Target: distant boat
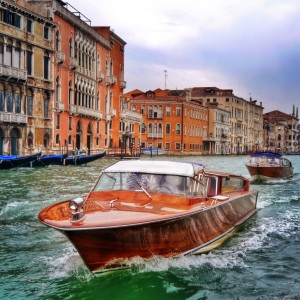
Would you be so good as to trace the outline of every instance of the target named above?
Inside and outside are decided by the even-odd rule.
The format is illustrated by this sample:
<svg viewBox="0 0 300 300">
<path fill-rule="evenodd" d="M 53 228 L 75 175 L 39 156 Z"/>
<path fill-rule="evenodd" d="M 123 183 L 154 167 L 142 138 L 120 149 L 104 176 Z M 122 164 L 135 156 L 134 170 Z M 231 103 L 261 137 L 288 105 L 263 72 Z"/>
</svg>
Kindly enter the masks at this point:
<svg viewBox="0 0 300 300">
<path fill-rule="evenodd" d="M 159 155 L 164 155 L 166 154 L 166 150 L 165 152 L 164 150 L 159 148 L 150 147 L 145 149 L 142 152 L 142 154 L 146 155 L 150 155 L 154 156 Z"/>
<path fill-rule="evenodd" d="M 236 231 L 249 218 L 255 213 L 257 201 L 258 192 L 250 190 L 249 180 L 244 177 L 225 172 L 206 171 L 202 165 L 195 163 L 169 161 L 145 160 L 128 161 L 123 160 L 103 170 L 93 188 L 86 198 L 78 198 L 51 205 L 43 209 L 38 216 L 41 222 L 63 233 L 76 248 L 85 263 L 94 274 L 113 271 L 129 267 L 131 258 L 135 257 L 150 258 L 154 256 L 173 257 L 204 253 L 218 247 Z"/>
<path fill-rule="evenodd" d="M 24 167 L 30 163 L 32 163 L 38 159 L 41 155 L 41 153 L 37 153 L 37 154 L 28 155 L 24 156 L 17 156 L 13 155 L 7 156 L 0 156 L 0 169 L 10 169 L 20 167 Z"/>
<path fill-rule="evenodd" d="M 60 164 L 61 165 L 79 165 L 86 164 L 90 162 L 94 161 L 103 157 L 106 155 L 106 151 L 103 152 L 98 154 L 86 155 L 87 154 L 72 155 L 65 158 Z"/>
<path fill-rule="evenodd" d="M 277 153 L 269 152 L 256 152 L 251 155 L 250 160 L 246 165 L 248 171 L 253 179 L 262 181 L 266 180 L 275 179 L 285 179 L 289 178 L 293 176 L 293 170 L 292 163 L 288 159 L 284 158 L 281 154 Z"/>
</svg>

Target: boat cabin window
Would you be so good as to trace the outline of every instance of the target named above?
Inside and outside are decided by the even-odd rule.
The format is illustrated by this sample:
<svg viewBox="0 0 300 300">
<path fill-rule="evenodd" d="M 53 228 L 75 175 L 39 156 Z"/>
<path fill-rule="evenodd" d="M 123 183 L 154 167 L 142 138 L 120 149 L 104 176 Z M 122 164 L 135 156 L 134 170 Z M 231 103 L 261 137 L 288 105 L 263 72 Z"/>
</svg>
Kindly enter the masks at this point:
<svg viewBox="0 0 300 300">
<path fill-rule="evenodd" d="M 216 177 L 208 177 L 207 184 L 207 196 L 214 196 L 218 194 L 217 183 L 218 185 L 218 178 Z"/>
<path fill-rule="evenodd" d="M 231 192 L 235 190 L 240 190 L 244 189 L 245 185 L 246 185 L 246 181 L 245 180 L 241 178 L 227 177 L 222 177 L 222 193 Z"/>
<path fill-rule="evenodd" d="M 207 177 L 202 175 L 203 174 L 198 174 L 200 175 L 195 176 L 195 180 L 191 180 L 191 183 L 189 187 L 189 193 L 188 195 L 189 197 L 198 198 L 206 197 L 207 195 Z"/>
<path fill-rule="evenodd" d="M 94 189 L 95 191 L 108 190 L 132 190 L 139 191 L 143 188 L 148 192 L 172 194 L 177 195 L 187 195 L 191 179 L 187 177 L 174 175 L 154 174 L 141 173 L 115 172 L 104 172 L 101 176 Z"/>
<path fill-rule="evenodd" d="M 271 164 L 278 165 L 280 164 L 280 160 L 279 158 L 263 156 L 259 156 L 255 157 L 251 157 L 250 159 L 250 163 L 261 164 L 266 163 Z"/>
</svg>

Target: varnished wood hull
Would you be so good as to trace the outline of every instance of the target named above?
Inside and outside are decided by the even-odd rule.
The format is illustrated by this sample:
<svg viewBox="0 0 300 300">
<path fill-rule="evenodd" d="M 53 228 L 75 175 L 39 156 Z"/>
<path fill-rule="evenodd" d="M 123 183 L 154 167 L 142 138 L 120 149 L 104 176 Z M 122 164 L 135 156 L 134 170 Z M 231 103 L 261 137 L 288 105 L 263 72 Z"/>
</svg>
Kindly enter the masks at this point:
<svg viewBox="0 0 300 300">
<path fill-rule="evenodd" d="M 293 176 L 293 167 L 289 166 L 274 166 L 270 165 L 262 166 L 257 166 L 254 164 L 246 164 L 249 173 L 253 179 L 259 180 L 278 179 L 285 179 L 289 178 Z"/>
<path fill-rule="evenodd" d="M 87 266 L 92 272 L 97 273 L 122 267 L 126 265 L 126 260 L 138 256 L 144 258 L 148 258 L 158 255 L 169 257 L 196 253 L 200 253 L 202 249 L 210 250 L 215 245 L 219 245 L 218 241 L 223 241 L 233 231 L 253 214 L 256 210 L 257 192 L 250 192 L 248 194 L 222 202 L 218 205 L 206 208 L 201 210 L 188 212 L 184 215 L 171 217 L 167 219 L 151 222 L 118 227 L 83 229 L 60 230 L 66 235 L 76 248 Z"/>
</svg>

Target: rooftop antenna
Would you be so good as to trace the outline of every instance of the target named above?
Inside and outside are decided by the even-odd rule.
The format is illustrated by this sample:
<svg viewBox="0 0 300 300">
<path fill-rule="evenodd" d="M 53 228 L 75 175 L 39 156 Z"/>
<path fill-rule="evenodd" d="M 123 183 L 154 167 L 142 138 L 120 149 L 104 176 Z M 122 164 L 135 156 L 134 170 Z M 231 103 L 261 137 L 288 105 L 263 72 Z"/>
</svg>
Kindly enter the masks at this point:
<svg viewBox="0 0 300 300">
<path fill-rule="evenodd" d="M 168 75 L 167 74 L 167 70 L 164 70 L 165 74 L 165 90 L 166 88 L 166 80 Z"/>
</svg>

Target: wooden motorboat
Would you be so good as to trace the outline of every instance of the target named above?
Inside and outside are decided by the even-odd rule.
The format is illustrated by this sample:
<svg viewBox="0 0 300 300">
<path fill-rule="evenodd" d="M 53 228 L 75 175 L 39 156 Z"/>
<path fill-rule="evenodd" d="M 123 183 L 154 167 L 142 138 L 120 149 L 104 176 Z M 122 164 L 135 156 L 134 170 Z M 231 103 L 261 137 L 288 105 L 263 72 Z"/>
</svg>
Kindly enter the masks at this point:
<svg viewBox="0 0 300 300">
<path fill-rule="evenodd" d="M 23 156 L 13 156 L 15 155 L 7 156 L 0 156 L 0 169 L 10 169 L 20 167 L 25 167 L 26 165 L 35 161 L 41 156 L 41 153 L 37 153 L 35 154 Z"/>
<path fill-rule="evenodd" d="M 79 165 L 86 164 L 104 157 L 106 155 L 106 151 L 104 151 L 102 152 L 97 154 L 87 155 L 86 154 L 72 155 L 65 158 L 60 164 L 63 165 Z"/>
<path fill-rule="evenodd" d="M 194 163 L 138 160 L 140 161 L 120 161 L 104 170 L 100 175 L 95 185 L 86 198 L 78 198 L 52 205 L 43 209 L 38 216 L 41 222 L 65 234 L 78 251 L 83 260 L 90 270 L 95 274 L 116 270 L 128 266 L 127 261 L 134 257 L 150 258 L 157 255 L 167 257 L 175 257 L 206 252 L 221 245 L 243 223 L 256 211 L 258 191 L 250 191 L 249 179 L 229 173 L 205 171 L 203 166 Z"/>
<path fill-rule="evenodd" d="M 288 159 L 284 158 L 281 154 L 277 153 L 269 152 L 256 152 L 251 155 L 250 160 L 246 165 L 247 168 L 251 176 L 254 180 L 259 180 L 261 181 L 273 179 L 285 179 L 289 178 L 293 176 L 293 170 L 292 163 Z"/>
</svg>

